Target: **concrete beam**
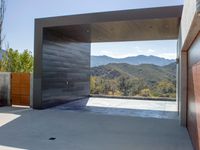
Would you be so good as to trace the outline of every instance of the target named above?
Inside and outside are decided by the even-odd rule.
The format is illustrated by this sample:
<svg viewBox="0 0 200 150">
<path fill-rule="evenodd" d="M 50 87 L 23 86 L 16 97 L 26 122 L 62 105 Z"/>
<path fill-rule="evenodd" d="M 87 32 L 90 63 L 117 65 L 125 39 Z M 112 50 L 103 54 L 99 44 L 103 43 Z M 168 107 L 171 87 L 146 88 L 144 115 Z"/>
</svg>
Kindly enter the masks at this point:
<svg viewBox="0 0 200 150">
<path fill-rule="evenodd" d="M 65 26 L 74 25 L 89 24 L 98 23 L 109 22 L 133 20 L 161 19 L 168 18 L 181 18 L 183 6 L 179 5 L 180 6 L 170 6 L 164 7 L 148 8 L 138 9 L 126 10 L 114 11 L 97 13 L 93 13 L 74 15 L 67 16 L 51 17 L 45 18 L 41 18 L 35 19 L 44 27 L 48 27 Z"/>
<path fill-rule="evenodd" d="M 182 45 L 181 50 L 184 51 L 188 51 L 191 46 L 197 35 L 200 31 L 200 1 L 198 0 L 185 0 L 183 11 L 181 23 L 181 28 L 182 28 L 181 32 L 182 38 Z"/>
</svg>

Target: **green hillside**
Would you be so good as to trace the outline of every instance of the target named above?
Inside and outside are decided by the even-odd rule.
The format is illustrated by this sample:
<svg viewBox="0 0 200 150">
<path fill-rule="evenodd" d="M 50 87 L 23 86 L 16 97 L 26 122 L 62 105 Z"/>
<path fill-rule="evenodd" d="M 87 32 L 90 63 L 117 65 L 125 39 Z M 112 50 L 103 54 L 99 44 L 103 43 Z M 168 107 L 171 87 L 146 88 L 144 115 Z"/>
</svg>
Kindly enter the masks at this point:
<svg viewBox="0 0 200 150">
<path fill-rule="evenodd" d="M 157 96 L 174 97 L 175 95 L 176 73 L 176 63 L 172 63 L 168 65 L 164 66 L 159 66 L 150 64 L 132 65 L 124 63 L 110 63 L 112 64 L 104 65 L 100 66 L 91 68 L 91 77 L 93 78 L 92 82 L 96 81 L 97 82 L 96 86 L 100 85 L 103 89 L 103 85 L 109 87 L 111 83 L 112 85 L 117 87 L 111 87 L 112 90 L 114 88 L 118 91 L 119 96 L 120 94 L 119 93 L 124 93 L 120 95 L 124 95 L 132 96 L 136 95 L 140 95 L 141 90 L 145 89 L 151 91 L 151 95 L 153 96 Z M 124 83 L 125 87 L 125 84 L 129 84 L 124 90 L 121 86 L 119 89 L 119 85 L 122 80 L 123 80 L 128 83 Z M 135 87 L 137 90 L 137 92 L 131 92 L 135 94 L 130 94 L 130 87 L 133 90 Z M 141 85 L 141 88 L 136 86 Z M 166 88 L 173 88 L 171 89 L 164 89 Z M 163 90 L 164 91 L 159 91 L 159 90 Z M 104 81 L 106 85 L 104 85 Z M 121 90 L 123 89 L 123 91 L 119 91 Z M 114 93 L 116 92 L 112 92 L 110 93 Z M 93 87 L 95 88 L 94 84 Z M 106 90 L 109 91 L 109 89 Z M 163 87 L 158 87 L 161 86 Z M 127 92 L 122 92 L 125 91 Z"/>
</svg>

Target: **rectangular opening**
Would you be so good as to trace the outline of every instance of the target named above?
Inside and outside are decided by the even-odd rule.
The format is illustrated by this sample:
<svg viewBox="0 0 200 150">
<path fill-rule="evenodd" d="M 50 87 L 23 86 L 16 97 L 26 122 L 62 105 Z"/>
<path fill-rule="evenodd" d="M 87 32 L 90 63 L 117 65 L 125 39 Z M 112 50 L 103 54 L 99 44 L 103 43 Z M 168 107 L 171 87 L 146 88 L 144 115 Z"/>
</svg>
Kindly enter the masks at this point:
<svg viewBox="0 0 200 150">
<path fill-rule="evenodd" d="M 176 98 L 176 75 L 177 71 L 176 56 L 177 40 L 155 40 L 153 41 L 143 41 L 113 42 L 91 43 L 91 65 L 90 88 L 90 97 L 87 105 L 91 107 L 103 107 L 107 112 L 115 114 L 120 114 L 119 109 L 120 109 L 123 115 L 136 115 L 148 117 L 150 113 L 153 117 L 176 118 L 178 109 Z M 165 115 L 160 115 L 161 111 Z"/>
<path fill-rule="evenodd" d="M 97 43 L 92 43 L 91 52 L 91 80 L 90 93 L 96 95 L 118 96 L 139 97 L 159 98 L 163 99 L 168 98 L 176 99 L 176 46 L 177 40 L 163 40 L 161 41 L 149 41 L 127 42 L 119 42 Z M 122 84 L 120 87 L 120 83 Z"/>
<path fill-rule="evenodd" d="M 43 21 L 39 19 L 36 20 L 35 53 L 37 57 L 35 57 L 34 87 L 33 108 L 44 108 L 68 102 L 73 102 L 80 98 L 81 103 L 85 104 L 90 103 L 90 99 L 84 102 L 83 98 L 90 96 L 90 55 L 91 47 L 94 43 L 107 42 L 143 41 L 154 40 L 164 40 L 177 39 L 179 30 L 179 24 L 182 7 L 167 7 L 165 8 L 155 8 L 149 9 L 121 11 L 89 14 L 73 16 L 69 16 L 50 18 Z M 122 89 L 124 96 L 140 96 L 139 94 L 146 95 L 143 97 L 151 96 L 150 89 L 146 89 L 137 90 L 140 92 L 128 92 Z M 134 79 L 130 79 L 130 81 L 141 83 L 140 78 L 136 77 Z M 120 95 L 122 93 L 113 91 L 108 91 L 111 96 L 116 94 Z M 139 71 L 143 76 L 143 69 Z M 163 12 L 160 14 L 156 13 L 158 12 Z M 156 70 L 159 74 L 161 73 L 157 70 Z"/>
</svg>

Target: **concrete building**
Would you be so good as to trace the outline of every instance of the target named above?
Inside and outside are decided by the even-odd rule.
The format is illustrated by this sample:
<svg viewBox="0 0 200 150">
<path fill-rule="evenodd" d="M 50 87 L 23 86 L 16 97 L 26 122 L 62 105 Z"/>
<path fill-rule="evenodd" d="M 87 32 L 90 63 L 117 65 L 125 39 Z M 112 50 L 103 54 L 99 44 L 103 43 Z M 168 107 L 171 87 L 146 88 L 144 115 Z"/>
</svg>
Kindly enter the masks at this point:
<svg viewBox="0 0 200 150">
<path fill-rule="evenodd" d="M 89 96 L 90 57 L 90 44 L 93 42 L 130 41 L 149 40 L 174 39 L 178 38 L 180 20 L 182 13 L 182 6 L 170 6 L 172 7 L 152 8 L 120 11 L 100 13 L 77 15 L 68 16 L 37 19 L 35 21 L 35 52 L 34 89 L 33 108 L 42 108 L 84 97 Z"/>
<path fill-rule="evenodd" d="M 174 6 L 154 8 L 150 8 L 130 10 L 77 15 L 35 19 L 35 48 L 34 52 L 35 56 L 34 73 L 34 86 L 32 107 L 38 109 L 46 108 L 52 106 L 81 98 L 88 97 L 89 95 L 90 57 L 90 43 L 95 42 L 128 41 L 174 39 L 178 39 L 177 48 L 177 68 L 177 99 L 179 103 L 179 108 L 180 124 L 187 127 L 194 146 L 196 150 L 200 149 L 200 118 L 199 114 L 200 106 L 199 104 L 200 100 L 200 0 L 185 0 L 184 6 Z"/>
</svg>

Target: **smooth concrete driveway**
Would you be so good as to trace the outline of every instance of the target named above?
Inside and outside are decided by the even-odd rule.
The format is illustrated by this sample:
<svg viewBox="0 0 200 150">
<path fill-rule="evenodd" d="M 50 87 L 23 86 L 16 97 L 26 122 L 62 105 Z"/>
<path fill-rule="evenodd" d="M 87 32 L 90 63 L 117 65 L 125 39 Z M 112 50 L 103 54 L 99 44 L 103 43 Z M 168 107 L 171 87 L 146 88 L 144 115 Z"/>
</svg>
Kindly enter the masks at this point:
<svg viewBox="0 0 200 150">
<path fill-rule="evenodd" d="M 56 109 L 67 110 L 82 111 L 87 112 L 104 114 L 125 116 L 142 117 L 147 117 L 165 119 L 178 119 L 178 106 L 176 101 L 167 101 L 159 100 L 161 101 L 155 100 L 144 100 L 130 99 L 110 98 L 105 98 L 89 97 L 91 98 L 87 98 L 67 103 L 54 108 Z"/>
<path fill-rule="evenodd" d="M 140 118 L 136 117 L 118 116 L 98 114 L 89 112 L 83 112 L 55 109 L 37 110 L 17 108 L 3 107 L 0 110 L 0 119 L 2 124 L 0 127 L 0 149 L 5 149 L 9 150 L 16 149 L 45 150 L 192 150 L 192 146 L 186 128 L 179 126 L 178 120 L 170 119 Z M 3 115 L 6 119 L 10 115 L 12 116 L 4 122 Z"/>
</svg>

